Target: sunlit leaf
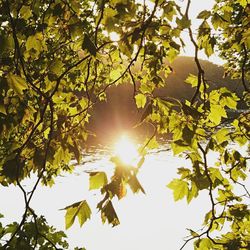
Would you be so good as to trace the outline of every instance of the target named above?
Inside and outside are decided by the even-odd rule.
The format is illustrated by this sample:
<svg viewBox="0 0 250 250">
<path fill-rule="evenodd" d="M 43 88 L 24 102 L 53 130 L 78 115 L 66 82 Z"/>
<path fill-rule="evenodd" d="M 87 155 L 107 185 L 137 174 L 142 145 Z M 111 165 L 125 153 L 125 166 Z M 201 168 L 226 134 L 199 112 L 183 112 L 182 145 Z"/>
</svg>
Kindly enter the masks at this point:
<svg viewBox="0 0 250 250">
<path fill-rule="evenodd" d="M 143 188 L 135 175 L 131 176 L 128 182 L 128 183 L 130 186 L 130 187 L 134 193 L 136 193 L 140 191 L 144 193 L 145 193 L 144 189 Z"/>
<path fill-rule="evenodd" d="M 89 188 L 90 190 L 97 189 L 101 188 L 102 187 L 107 184 L 107 177 L 105 172 L 93 172 L 95 173 L 90 173 L 89 182 Z"/>
<path fill-rule="evenodd" d="M 78 217 L 79 223 L 81 227 L 89 218 L 90 220 L 91 213 L 91 209 L 85 199 L 84 201 L 78 202 L 71 205 L 63 209 L 67 210 L 66 211 L 65 218 L 65 225 L 66 229 L 70 228 L 73 224 L 75 220 L 76 217 Z"/>
<path fill-rule="evenodd" d="M 145 95 L 141 94 L 137 94 L 135 97 L 137 107 L 140 108 L 144 108 L 145 104 L 146 104 L 146 100 L 147 100 Z"/>
<path fill-rule="evenodd" d="M 188 187 L 188 183 L 182 180 L 177 179 L 173 179 L 167 186 L 169 188 L 173 190 L 174 200 L 177 201 L 183 198 L 188 195 L 189 190 Z"/>
</svg>

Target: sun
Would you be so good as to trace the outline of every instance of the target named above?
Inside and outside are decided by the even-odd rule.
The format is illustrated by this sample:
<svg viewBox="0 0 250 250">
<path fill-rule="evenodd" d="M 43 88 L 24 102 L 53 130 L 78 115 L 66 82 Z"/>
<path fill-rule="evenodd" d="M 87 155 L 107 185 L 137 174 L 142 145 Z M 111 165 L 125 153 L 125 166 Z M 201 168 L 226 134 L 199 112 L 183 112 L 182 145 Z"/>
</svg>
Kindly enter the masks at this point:
<svg viewBox="0 0 250 250">
<path fill-rule="evenodd" d="M 124 134 L 114 146 L 114 152 L 115 156 L 119 157 L 120 160 L 126 165 L 135 165 L 139 157 L 139 154 L 137 148 L 135 144 L 128 136 L 125 135 Z"/>
</svg>

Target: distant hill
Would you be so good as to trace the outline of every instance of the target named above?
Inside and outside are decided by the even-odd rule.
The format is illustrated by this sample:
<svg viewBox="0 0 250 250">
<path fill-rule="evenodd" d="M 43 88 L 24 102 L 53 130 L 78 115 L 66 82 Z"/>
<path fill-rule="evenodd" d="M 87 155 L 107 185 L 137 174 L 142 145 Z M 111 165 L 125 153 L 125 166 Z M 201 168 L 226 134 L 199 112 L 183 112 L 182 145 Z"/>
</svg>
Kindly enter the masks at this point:
<svg viewBox="0 0 250 250">
<path fill-rule="evenodd" d="M 107 102 L 102 102 L 97 104 L 93 111 L 94 120 L 90 120 L 89 130 L 93 131 L 97 135 L 96 140 L 101 142 L 106 141 L 107 143 L 123 131 L 133 131 L 133 126 L 140 120 L 141 112 L 137 111 L 133 96 L 133 86 L 128 83 L 109 88 L 107 92 Z M 173 71 L 166 80 L 166 85 L 162 88 L 156 89 L 155 95 L 175 97 L 181 100 L 188 98 L 189 100 L 193 96 L 194 90 L 189 84 L 185 83 L 185 79 L 191 74 L 197 75 L 197 68 L 192 57 L 178 57 L 171 66 Z M 226 87 L 241 96 L 243 89 L 240 83 L 240 80 L 233 80 L 229 78 L 223 78 L 224 71 L 222 66 L 219 66 L 205 60 L 201 60 L 201 63 L 205 71 L 205 77 L 209 82 L 210 86 L 209 90 L 221 87 Z"/>
</svg>

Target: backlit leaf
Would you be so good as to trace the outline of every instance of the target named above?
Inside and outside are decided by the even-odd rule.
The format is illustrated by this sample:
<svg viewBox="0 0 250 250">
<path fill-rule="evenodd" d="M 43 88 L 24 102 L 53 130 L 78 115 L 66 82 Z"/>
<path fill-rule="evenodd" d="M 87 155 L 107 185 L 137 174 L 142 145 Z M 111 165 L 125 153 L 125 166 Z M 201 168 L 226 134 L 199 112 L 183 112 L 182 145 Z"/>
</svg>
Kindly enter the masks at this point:
<svg viewBox="0 0 250 250">
<path fill-rule="evenodd" d="M 136 193 L 140 191 L 142 191 L 144 194 L 145 192 L 139 181 L 135 175 L 134 175 L 129 179 L 128 183 L 130 186 L 130 187 L 134 193 Z"/>
<path fill-rule="evenodd" d="M 212 105 L 208 117 L 210 120 L 211 121 L 216 125 L 218 125 L 221 121 L 222 117 L 227 117 L 226 111 L 225 111 L 224 107 L 221 106 L 216 104 L 217 105 Z"/>
<path fill-rule="evenodd" d="M 113 225 L 113 227 L 118 225 L 119 223 L 120 225 L 120 222 L 114 208 L 112 203 L 111 201 L 107 201 L 107 202 L 102 209 L 101 214 L 103 223 L 105 223 L 107 219 L 108 223 L 109 223 Z"/>
<path fill-rule="evenodd" d="M 137 94 L 135 97 L 137 107 L 140 108 L 144 108 L 144 107 L 146 103 L 146 96 L 142 94 Z"/>
<path fill-rule="evenodd" d="M 73 224 L 75 220 L 76 217 L 78 217 L 79 223 L 81 227 L 89 218 L 90 220 L 91 213 L 91 209 L 85 199 L 84 201 L 78 202 L 71 205 L 63 209 L 67 210 L 66 211 L 65 218 L 65 225 L 66 229 L 70 228 Z"/>
<path fill-rule="evenodd" d="M 169 188 L 173 190 L 174 200 L 177 201 L 183 198 L 188 195 L 189 190 L 188 189 L 188 183 L 182 180 L 177 179 L 173 179 L 167 186 Z"/>
<path fill-rule="evenodd" d="M 89 188 L 90 190 L 97 189 L 98 189 L 106 185 L 107 183 L 107 177 L 105 172 L 93 172 L 95 173 L 91 173 L 89 177 Z"/>
</svg>

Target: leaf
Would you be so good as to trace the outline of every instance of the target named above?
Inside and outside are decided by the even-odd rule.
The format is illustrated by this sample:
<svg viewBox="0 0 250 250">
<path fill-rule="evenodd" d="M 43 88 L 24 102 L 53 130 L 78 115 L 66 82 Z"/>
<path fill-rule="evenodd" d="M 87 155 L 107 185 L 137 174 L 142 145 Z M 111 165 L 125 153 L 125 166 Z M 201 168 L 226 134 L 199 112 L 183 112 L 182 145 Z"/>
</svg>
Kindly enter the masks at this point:
<svg viewBox="0 0 250 250">
<path fill-rule="evenodd" d="M 106 173 L 102 172 L 97 172 L 93 173 L 90 173 L 89 182 L 89 190 L 98 189 L 106 185 L 107 183 L 107 178 Z"/>
<path fill-rule="evenodd" d="M 65 152 L 62 147 L 59 147 L 56 151 L 54 155 L 53 166 L 54 164 L 56 168 L 57 167 L 63 162 L 65 156 Z"/>
<path fill-rule="evenodd" d="M 179 28 L 181 29 L 185 29 L 190 27 L 191 23 L 191 21 L 184 16 L 183 15 L 182 19 L 176 18 L 176 22 Z"/>
<path fill-rule="evenodd" d="M 108 201 L 102 209 L 101 212 L 102 221 L 104 224 L 107 219 L 108 223 L 112 224 L 113 226 L 113 227 L 118 225 L 119 224 L 120 224 L 119 220 L 112 203 L 111 201 Z"/>
<path fill-rule="evenodd" d="M 74 203 L 72 206 L 68 207 L 67 206 L 67 210 L 65 216 L 65 227 L 66 229 L 70 228 L 73 224 L 77 215 L 78 211 L 78 206 L 80 203 L 79 201 L 78 203 Z"/>
<path fill-rule="evenodd" d="M 46 46 L 44 38 L 42 33 L 41 32 L 37 32 L 35 35 L 29 36 L 27 40 L 25 45 L 28 52 L 31 54 L 33 53 L 36 59 L 38 57 L 40 53 L 44 50 L 47 50 L 47 46 Z"/>
<path fill-rule="evenodd" d="M 198 83 L 198 79 L 197 76 L 193 75 L 194 74 L 189 74 L 188 78 L 185 80 L 185 83 L 187 83 L 191 85 L 193 87 L 197 87 Z"/>
<path fill-rule="evenodd" d="M 183 140 L 189 144 L 191 144 L 191 142 L 194 136 L 194 131 L 190 130 L 188 126 L 185 126 L 182 132 L 182 134 Z"/>
<path fill-rule="evenodd" d="M 86 34 L 85 34 L 82 46 L 82 49 L 87 49 L 87 50 L 91 55 L 96 56 L 97 49 L 95 45 L 91 40 L 89 36 Z"/>
<path fill-rule="evenodd" d="M 227 115 L 225 109 L 221 105 L 217 105 L 217 104 L 215 105 L 211 105 L 211 107 L 210 112 L 208 116 L 209 120 L 213 122 L 216 125 L 220 124 L 222 117 L 225 117 L 226 119 Z"/>
<path fill-rule="evenodd" d="M 199 191 L 195 183 L 193 182 L 192 182 L 191 186 L 192 184 L 191 188 L 188 193 L 187 198 L 187 203 L 190 203 L 192 199 L 198 196 L 198 193 Z"/>
<path fill-rule="evenodd" d="M 137 94 L 135 97 L 137 108 L 144 108 L 145 104 L 146 104 L 146 100 L 147 100 L 145 95 L 141 94 Z"/>
<path fill-rule="evenodd" d="M 177 155 L 187 150 L 188 150 L 189 146 L 188 148 L 188 145 L 184 144 L 184 142 L 180 140 L 179 140 L 172 142 L 171 145 L 172 150 L 174 155 Z"/>
<path fill-rule="evenodd" d="M 119 78 L 119 76 L 120 78 L 122 74 L 122 70 L 119 68 L 117 68 L 113 70 L 110 72 L 110 78 L 111 80 L 115 80 Z"/>
<path fill-rule="evenodd" d="M 128 183 L 130 186 L 131 190 L 135 193 L 140 192 L 138 191 L 142 191 L 145 195 L 145 192 L 143 188 L 135 175 L 134 175 L 129 179 Z"/>
<path fill-rule="evenodd" d="M 135 29 L 132 34 L 132 44 L 136 42 L 141 36 L 140 34 L 141 30 L 141 28 L 135 28 Z"/>
<path fill-rule="evenodd" d="M 247 0 L 237 0 L 237 4 L 238 2 L 244 9 L 249 3 L 249 1 Z"/>
<path fill-rule="evenodd" d="M 235 99 L 232 95 L 232 97 L 228 96 L 225 98 L 225 102 L 226 106 L 232 109 L 236 110 L 237 106 L 237 100 L 240 100 L 236 97 Z"/>
<path fill-rule="evenodd" d="M 5 104 L 1 104 L 0 102 L 0 113 L 7 115 L 6 109 L 4 105 Z"/>
<path fill-rule="evenodd" d="M 30 7 L 28 6 L 22 6 L 21 11 L 20 9 L 20 13 L 21 17 L 27 20 L 28 19 L 32 16 L 32 12 Z"/>
<path fill-rule="evenodd" d="M 211 15 L 211 11 L 204 10 L 200 12 L 197 17 L 199 19 L 206 19 L 210 17 Z"/>
<path fill-rule="evenodd" d="M 61 60 L 57 59 L 53 60 L 53 61 L 50 67 L 50 71 L 56 75 L 59 76 L 61 73 L 64 65 Z"/>
<path fill-rule="evenodd" d="M 188 195 L 189 190 L 188 189 L 188 183 L 182 180 L 177 179 L 173 179 L 167 186 L 169 188 L 173 190 L 174 200 L 177 201 L 183 198 Z"/>
<path fill-rule="evenodd" d="M 87 202 L 85 201 L 87 200 L 85 200 L 81 202 L 77 216 L 78 216 L 78 220 L 81 227 L 89 218 L 90 220 L 91 214 L 91 210 Z"/>
<path fill-rule="evenodd" d="M 213 245 L 214 246 L 211 240 L 207 238 L 204 238 L 200 240 L 199 247 L 198 249 L 201 250 L 209 250 L 213 249 Z"/>
<path fill-rule="evenodd" d="M 154 138 L 150 138 L 147 144 L 147 148 L 150 149 L 155 149 L 159 147 L 159 145 L 157 141 L 156 136 L 152 137 Z"/>
<path fill-rule="evenodd" d="M 170 46 L 177 50 L 178 51 L 179 51 L 181 46 L 175 42 L 173 41 L 171 41 L 170 44 Z"/>
<path fill-rule="evenodd" d="M 23 95 L 23 91 L 28 88 L 26 81 L 21 77 L 17 75 L 10 73 L 7 76 L 7 81 L 9 85 L 16 93 L 19 97 L 22 97 Z"/>
<path fill-rule="evenodd" d="M 218 144 L 220 144 L 225 141 L 226 141 L 230 138 L 229 135 L 229 130 L 227 128 L 223 128 L 219 130 L 215 135 L 216 140 Z"/>
<path fill-rule="evenodd" d="M 84 201 L 78 202 L 75 203 L 63 209 L 67 210 L 66 211 L 65 218 L 65 225 L 66 229 L 70 228 L 73 224 L 77 215 L 80 226 L 82 226 L 91 216 L 91 209 L 85 199 Z"/>
<path fill-rule="evenodd" d="M 200 235 L 191 229 L 187 229 L 190 233 L 190 235 L 194 237 L 198 237 Z"/>
</svg>

